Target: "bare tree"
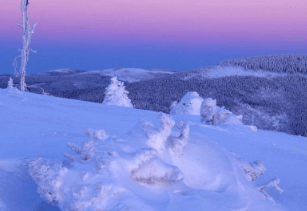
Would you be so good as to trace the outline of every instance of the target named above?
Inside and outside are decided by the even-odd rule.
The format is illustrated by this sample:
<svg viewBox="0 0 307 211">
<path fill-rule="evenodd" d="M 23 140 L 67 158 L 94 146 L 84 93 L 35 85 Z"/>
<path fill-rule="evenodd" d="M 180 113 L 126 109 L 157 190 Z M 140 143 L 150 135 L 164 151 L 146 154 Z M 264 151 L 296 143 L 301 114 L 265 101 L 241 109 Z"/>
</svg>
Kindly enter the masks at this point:
<svg viewBox="0 0 307 211">
<path fill-rule="evenodd" d="M 21 62 L 19 71 L 20 81 L 20 90 L 25 92 L 26 88 L 25 76 L 26 74 L 26 68 L 29 58 L 30 51 L 31 52 L 37 53 L 36 52 L 29 48 L 31 40 L 31 38 L 34 32 L 35 28 L 37 24 L 35 24 L 31 27 L 30 25 L 28 9 L 29 4 L 28 0 L 21 0 L 22 23 L 23 24 L 18 24 L 23 30 L 22 43 L 23 41 L 23 48 L 19 51 L 21 52 L 20 56 L 16 57 L 14 61 L 15 71 L 15 76 L 17 71 L 17 61 L 20 57 L 21 58 Z"/>
</svg>

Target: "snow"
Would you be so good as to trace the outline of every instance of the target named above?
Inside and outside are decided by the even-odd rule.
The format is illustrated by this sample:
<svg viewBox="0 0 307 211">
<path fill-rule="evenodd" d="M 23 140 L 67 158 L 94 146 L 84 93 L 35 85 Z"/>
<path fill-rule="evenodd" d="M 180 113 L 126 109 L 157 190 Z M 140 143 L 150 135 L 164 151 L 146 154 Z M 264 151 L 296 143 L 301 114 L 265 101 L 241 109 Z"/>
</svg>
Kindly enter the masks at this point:
<svg viewBox="0 0 307 211">
<path fill-rule="evenodd" d="M 78 71 L 72 69 L 66 68 L 61 68 L 63 69 L 58 69 L 50 71 L 47 72 L 65 73 L 74 73 Z"/>
<path fill-rule="evenodd" d="M 119 106 L 126 107 L 130 107 L 132 108 L 133 106 L 130 99 L 128 97 L 129 92 L 125 90 L 125 87 L 123 82 L 117 80 L 117 77 L 113 77 L 112 79 L 111 77 L 111 81 L 110 85 L 106 88 L 105 93 L 105 97 L 103 103 L 103 104 L 108 105 Z"/>
<path fill-rule="evenodd" d="M 202 97 L 201 98 L 197 92 L 188 92 L 187 94 L 183 96 L 179 103 L 175 102 L 172 103 L 170 113 L 173 114 L 183 114 L 196 115 L 200 115 L 200 110 L 202 103 L 204 99 Z"/>
<path fill-rule="evenodd" d="M 277 77 L 288 76 L 288 74 L 286 73 L 276 73 L 268 71 L 262 70 L 246 70 L 242 67 L 234 66 L 221 66 L 216 66 L 210 67 L 199 69 L 198 69 L 192 73 L 188 76 L 184 78 L 184 80 L 188 80 L 192 78 L 196 78 L 200 77 L 205 78 L 216 78 L 232 76 L 243 76 L 264 77 L 268 78 L 273 77 Z M 301 75 L 303 74 L 298 74 Z"/>
<path fill-rule="evenodd" d="M 80 74 L 90 74 L 97 73 L 103 76 L 117 77 L 119 80 L 131 83 L 136 82 L 143 80 L 152 79 L 157 77 L 157 75 L 166 76 L 176 73 L 174 71 L 162 70 L 148 70 L 136 68 L 121 68 L 117 69 L 110 69 L 98 70 L 88 71 Z"/>
<path fill-rule="evenodd" d="M 0 210 L 11 210 L 36 211 L 44 208 L 49 211 L 62 210 L 197 210 L 221 211 L 236 210 L 254 211 L 307 210 L 306 198 L 307 194 L 307 168 L 305 168 L 307 159 L 307 138 L 275 132 L 259 130 L 256 132 L 243 125 L 228 124 L 223 126 L 203 124 L 200 120 L 200 116 L 182 114 L 170 115 L 154 112 L 66 99 L 28 93 L 9 93 L 5 90 L 0 90 L 0 115 L 1 119 L 0 142 Z M 56 205 L 51 207 L 47 202 Z"/>
</svg>

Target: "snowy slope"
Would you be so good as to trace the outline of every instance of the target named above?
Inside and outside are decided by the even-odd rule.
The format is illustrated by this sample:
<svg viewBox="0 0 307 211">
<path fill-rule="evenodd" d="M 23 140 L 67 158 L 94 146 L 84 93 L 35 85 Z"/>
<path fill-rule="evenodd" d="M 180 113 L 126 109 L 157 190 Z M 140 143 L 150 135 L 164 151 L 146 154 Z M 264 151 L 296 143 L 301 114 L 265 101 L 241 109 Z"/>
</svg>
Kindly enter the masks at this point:
<svg viewBox="0 0 307 211">
<path fill-rule="evenodd" d="M 104 70 L 88 71 L 80 74 L 97 74 L 97 73 L 103 76 L 108 76 L 113 77 L 117 76 L 119 80 L 131 83 L 143 80 L 153 79 L 158 77 L 162 77 L 171 75 L 175 73 L 175 71 L 165 70 L 148 70 L 136 68 L 121 68 L 117 69 L 106 69 Z"/>
<path fill-rule="evenodd" d="M 211 211 L 242 210 L 257 211 L 290 210 L 303 211 L 307 209 L 306 199 L 307 191 L 307 170 L 305 166 L 307 159 L 307 138 L 280 133 L 259 130 L 255 132 L 249 128 L 229 126 L 221 127 L 201 124 L 199 116 L 179 115 L 171 116 L 159 114 L 155 112 L 112 106 L 25 93 L 21 94 L 15 93 L 9 94 L 4 90 L 0 90 L 0 167 L 0 210 L 21 210 L 25 211 L 42 210 L 56 211 L 58 207 L 49 205 L 40 198 L 58 205 L 63 210 L 94 210 L 98 207 L 108 210 L 205 210 Z M 261 160 L 267 169 L 266 173 L 253 183 L 242 167 L 256 160 Z M 267 193 L 275 199 L 273 203 L 256 188 L 274 178 L 280 177 L 280 187 L 284 188 L 284 192 L 281 196 L 275 189 L 266 189 Z M 104 129 L 110 136 L 101 139 L 90 137 L 83 132 L 89 128 L 96 131 Z M 64 161 L 63 166 L 57 165 Z M 187 128 L 182 130 L 182 124 Z M 42 156 L 41 160 L 35 159 Z M 71 143 L 69 148 L 67 142 Z"/>
</svg>

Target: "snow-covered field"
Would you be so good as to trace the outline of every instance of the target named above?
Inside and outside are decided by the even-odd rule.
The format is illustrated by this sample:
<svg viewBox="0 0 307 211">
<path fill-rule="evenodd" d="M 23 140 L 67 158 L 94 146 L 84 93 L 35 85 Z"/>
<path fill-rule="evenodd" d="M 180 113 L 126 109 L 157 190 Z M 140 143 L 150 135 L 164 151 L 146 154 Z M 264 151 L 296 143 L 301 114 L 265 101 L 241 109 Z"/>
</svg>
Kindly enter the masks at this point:
<svg viewBox="0 0 307 211">
<path fill-rule="evenodd" d="M 0 90 L 0 211 L 77 210 L 194 210 L 219 211 L 237 210 L 244 211 L 272 211 L 276 210 L 303 211 L 307 210 L 307 138 L 280 133 L 260 130 L 256 132 L 245 126 L 218 126 L 208 125 L 200 122 L 200 116 L 182 115 L 170 115 L 130 108 L 112 106 L 26 93 L 7 93 L 7 90 Z M 278 186 L 284 190 L 282 195 L 273 187 L 266 187 L 262 193 L 259 188 L 276 177 L 280 179 Z M 266 169 L 263 176 L 264 168 L 257 160 L 261 160 Z M 49 203 L 57 205 L 52 207 Z"/>
</svg>

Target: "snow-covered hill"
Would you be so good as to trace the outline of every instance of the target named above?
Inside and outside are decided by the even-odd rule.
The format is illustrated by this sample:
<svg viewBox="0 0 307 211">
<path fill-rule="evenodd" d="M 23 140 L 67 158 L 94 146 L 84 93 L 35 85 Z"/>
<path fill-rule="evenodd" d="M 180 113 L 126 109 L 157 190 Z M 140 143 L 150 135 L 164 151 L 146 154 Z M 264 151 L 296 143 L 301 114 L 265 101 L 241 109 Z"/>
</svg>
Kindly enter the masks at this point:
<svg viewBox="0 0 307 211">
<path fill-rule="evenodd" d="M 276 72 L 259 69 L 255 69 L 257 70 L 250 69 L 246 69 L 242 67 L 238 66 L 222 66 L 218 65 L 216 66 L 212 66 L 193 70 L 186 73 L 186 76 L 183 77 L 183 81 L 184 80 L 194 79 L 209 78 L 213 79 L 218 78 L 236 76 L 242 77 L 246 77 L 248 76 L 253 77 L 268 78 L 270 79 L 278 77 L 294 76 L 307 77 L 307 74 L 297 73 Z"/>
<path fill-rule="evenodd" d="M 131 83 L 139 81 L 151 79 L 168 76 L 174 74 L 175 72 L 176 71 L 166 70 L 162 70 L 156 69 L 152 70 L 148 70 L 136 68 L 120 68 L 116 69 L 110 69 L 91 71 L 87 71 L 81 74 L 99 74 L 103 76 L 108 76 L 113 77 L 117 76 L 119 80 Z"/>
<path fill-rule="evenodd" d="M 306 199 L 307 191 L 307 168 L 305 168 L 307 159 L 307 138 L 260 130 L 256 132 L 245 126 L 213 126 L 200 123 L 200 116 L 161 114 L 154 112 L 58 98 L 28 93 L 9 93 L 5 90 L 0 90 L 0 211 L 15 210 L 30 211 L 47 210 L 51 211 L 62 210 L 202 210 L 215 211 L 230 210 L 261 211 L 287 210 L 303 211 L 307 209 Z M 274 202 L 257 189 L 275 177 L 281 178 L 279 186 L 285 190 L 281 196 L 273 187 L 264 190 L 273 198 Z M 264 175 L 260 175 L 264 170 L 260 162 L 253 162 L 260 159 L 267 170 Z M 51 206 L 45 202 L 53 203 L 59 207 Z M 252 182 L 257 176 L 261 176 L 256 181 Z M 46 202 L 42 201 L 41 196 Z"/>
</svg>

